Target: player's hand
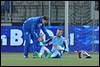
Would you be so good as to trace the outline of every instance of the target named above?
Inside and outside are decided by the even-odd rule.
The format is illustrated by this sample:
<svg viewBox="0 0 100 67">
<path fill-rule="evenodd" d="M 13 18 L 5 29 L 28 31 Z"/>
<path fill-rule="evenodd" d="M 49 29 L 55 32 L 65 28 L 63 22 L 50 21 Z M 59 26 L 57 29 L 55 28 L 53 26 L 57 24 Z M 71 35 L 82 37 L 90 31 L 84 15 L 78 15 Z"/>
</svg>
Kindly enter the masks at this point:
<svg viewBox="0 0 100 67">
<path fill-rule="evenodd" d="M 39 37 L 38 40 L 40 42 L 44 41 L 43 40 L 43 39 Z"/>
</svg>

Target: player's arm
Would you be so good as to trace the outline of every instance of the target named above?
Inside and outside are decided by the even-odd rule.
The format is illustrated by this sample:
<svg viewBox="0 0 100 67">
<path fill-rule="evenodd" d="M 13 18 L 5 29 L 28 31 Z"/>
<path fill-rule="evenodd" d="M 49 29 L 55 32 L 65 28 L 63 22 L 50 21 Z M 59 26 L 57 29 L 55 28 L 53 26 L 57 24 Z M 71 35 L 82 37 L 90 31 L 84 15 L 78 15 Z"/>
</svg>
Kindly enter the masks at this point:
<svg viewBox="0 0 100 67">
<path fill-rule="evenodd" d="M 42 25 L 41 28 L 46 35 L 48 39 L 49 38 L 50 38 L 49 34 L 48 34 L 44 25 Z"/>
<path fill-rule="evenodd" d="M 34 23 L 31 27 L 31 31 L 32 35 L 36 38 L 39 38 L 39 35 L 35 32 L 35 28 Z"/>
<path fill-rule="evenodd" d="M 64 40 L 63 44 L 65 49 L 65 51 L 69 52 L 69 48 L 67 42 L 67 40 Z"/>
<path fill-rule="evenodd" d="M 53 38 L 51 37 L 44 42 L 46 44 L 47 44 L 52 41 Z"/>
</svg>

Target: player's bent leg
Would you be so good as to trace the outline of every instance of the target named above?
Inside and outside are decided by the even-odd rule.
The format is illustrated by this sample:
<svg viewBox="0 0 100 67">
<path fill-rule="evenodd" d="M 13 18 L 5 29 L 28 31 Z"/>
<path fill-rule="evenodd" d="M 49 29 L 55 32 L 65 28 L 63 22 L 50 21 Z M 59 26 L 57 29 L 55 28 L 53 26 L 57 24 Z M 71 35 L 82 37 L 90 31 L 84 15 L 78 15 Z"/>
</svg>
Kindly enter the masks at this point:
<svg viewBox="0 0 100 67">
<path fill-rule="evenodd" d="M 51 56 L 51 58 L 61 58 L 61 54 L 60 53 L 58 50 L 55 50 Z"/>
<path fill-rule="evenodd" d="M 39 58 L 40 58 L 44 55 L 42 54 L 45 54 L 45 50 L 47 52 L 47 56 L 45 57 L 49 57 L 51 54 L 50 50 L 46 47 L 44 46 L 42 46 L 39 54 Z"/>
<path fill-rule="evenodd" d="M 33 58 L 41 58 L 39 55 L 39 51 L 41 50 L 41 46 L 37 45 L 39 46 L 36 46 L 35 50 L 36 49 L 34 53 L 33 54 Z"/>
<path fill-rule="evenodd" d="M 33 42 L 32 46 L 33 58 L 37 58 L 38 54 L 38 49 L 39 51 L 38 47 L 38 43 L 37 39 L 35 35 L 33 37 L 31 33 L 31 38 Z"/>
<path fill-rule="evenodd" d="M 50 49 L 45 46 L 43 46 L 44 52 L 45 50 L 47 54 L 46 58 L 50 58 L 50 57 L 52 54 L 50 50 L 48 50 Z"/>
<path fill-rule="evenodd" d="M 45 50 L 43 45 L 40 50 L 40 54 L 39 52 L 38 56 L 40 59 L 44 53 Z"/>
</svg>

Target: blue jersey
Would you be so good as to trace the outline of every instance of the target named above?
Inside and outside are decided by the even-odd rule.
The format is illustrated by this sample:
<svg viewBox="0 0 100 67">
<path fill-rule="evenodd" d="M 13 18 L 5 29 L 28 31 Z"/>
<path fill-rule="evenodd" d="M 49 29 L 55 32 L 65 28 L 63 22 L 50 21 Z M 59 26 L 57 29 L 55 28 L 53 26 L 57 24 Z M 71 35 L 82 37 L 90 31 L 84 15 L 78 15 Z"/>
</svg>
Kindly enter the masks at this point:
<svg viewBox="0 0 100 67">
<path fill-rule="evenodd" d="M 42 17 L 44 16 L 40 16 L 38 17 L 32 17 L 28 19 L 24 22 L 23 27 L 24 31 L 26 31 L 32 34 L 34 34 L 35 34 L 38 39 L 40 30 L 41 28 L 42 30 L 46 35 L 48 38 L 49 36 L 46 30 L 44 25 L 42 23 Z M 34 36 L 35 35 L 33 35 L 33 36 Z"/>
</svg>

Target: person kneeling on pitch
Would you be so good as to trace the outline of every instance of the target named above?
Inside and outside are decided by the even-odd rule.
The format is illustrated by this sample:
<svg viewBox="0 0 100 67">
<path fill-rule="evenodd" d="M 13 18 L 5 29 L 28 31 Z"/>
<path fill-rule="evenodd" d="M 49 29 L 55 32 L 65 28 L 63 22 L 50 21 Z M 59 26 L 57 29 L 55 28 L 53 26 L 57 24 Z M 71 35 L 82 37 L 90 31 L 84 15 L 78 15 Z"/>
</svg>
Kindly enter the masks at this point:
<svg viewBox="0 0 100 67">
<path fill-rule="evenodd" d="M 61 58 L 62 56 L 63 51 L 66 49 L 67 49 L 66 51 L 70 50 L 68 48 L 68 45 L 64 45 L 66 44 L 66 40 L 65 39 L 62 35 L 63 31 L 63 29 L 57 29 L 57 32 L 55 37 L 52 37 L 52 39 L 50 41 L 52 45 L 51 53 L 53 54 L 50 54 L 50 50 L 49 49 L 45 47 L 41 48 L 40 52 L 40 56 L 44 53 L 41 53 L 45 51 L 44 50 L 48 52 L 50 55 L 46 57 L 51 58 Z"/>
<path fill-rule="evenodd" d="M 62 36 L 63 32 L 63 29 L 57 29 L 57 31 L 56 35 L 52 40 L 52 46 L 53 44 L 51 52 L 52 50 L 53 54 L 50 56 L 53 58 L 61 58 L 63 53 L 63 51 L 64 51 L 68 52 L 69 50 L 66 39 Z M 67 49 L 67 50 L 66 51 L 66 49 Z"/>
</svg>

